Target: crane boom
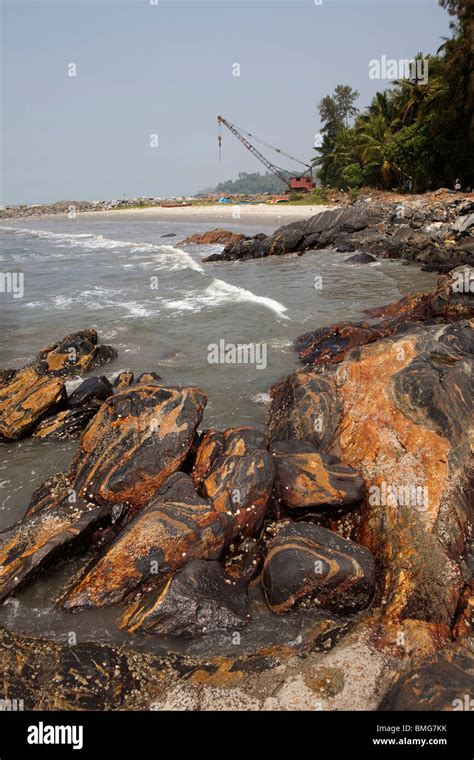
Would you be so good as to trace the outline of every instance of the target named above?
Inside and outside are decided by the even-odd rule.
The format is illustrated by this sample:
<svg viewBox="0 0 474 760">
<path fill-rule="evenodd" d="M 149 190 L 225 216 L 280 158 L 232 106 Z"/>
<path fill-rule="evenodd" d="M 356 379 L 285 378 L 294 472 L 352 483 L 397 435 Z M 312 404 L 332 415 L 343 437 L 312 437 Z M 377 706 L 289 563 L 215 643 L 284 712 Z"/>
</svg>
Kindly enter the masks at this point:
<svg viewBox="0 0 474 760">
<path fill-rule="evenodd" d="M 248 141 L 237 127 L 229 122 L 223 116 L 217 116 L 219 127 L 223 124 L 246 147 L 267 169 L 285 183 L 291 189 L 301 189 L 308 190 L 313 188 L 314 184 L 311 177 L 306 177 L 302 175 L 299 177 L 288 177 L 285 173 L 285 171 L 271 162 L 253 145 Z M 277 152 L 292 158 L 279 149 L 268 146 Z M 308 166 L 308 170 L 311 171 L 311 167 L 296 159 L 292 159 L 305 166 Z M 221 134 L 218 138 L 219 144 L 219 151 L 221 147 Z"/>
</svg>

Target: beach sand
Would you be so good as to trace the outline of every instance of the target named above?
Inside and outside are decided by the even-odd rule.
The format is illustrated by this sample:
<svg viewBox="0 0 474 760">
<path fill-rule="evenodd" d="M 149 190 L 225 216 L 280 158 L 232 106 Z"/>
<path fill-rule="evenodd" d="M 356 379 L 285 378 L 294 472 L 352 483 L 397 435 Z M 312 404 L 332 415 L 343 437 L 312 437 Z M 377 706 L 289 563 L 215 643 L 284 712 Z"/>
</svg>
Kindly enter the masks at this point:
<svg viewBox="0 0 474 760">
<path fill-rule="evenodd" d="M 177 222 L 212 224 L 224 228 L 228 225 L 266 225 L 273 226 L 306 219 L 334 206 L 315 205 L 309 206 L 293 206 L 282 204 L 268 205 L 264 204 L 252 205 L 215 204 L 211 206 L 195 206 L 168 208 L 156 207 L 136 208 L 80 213 L 79 217 L 95 219 L 104 218 L 112 220 L 137 220 Z"/>
</svg>

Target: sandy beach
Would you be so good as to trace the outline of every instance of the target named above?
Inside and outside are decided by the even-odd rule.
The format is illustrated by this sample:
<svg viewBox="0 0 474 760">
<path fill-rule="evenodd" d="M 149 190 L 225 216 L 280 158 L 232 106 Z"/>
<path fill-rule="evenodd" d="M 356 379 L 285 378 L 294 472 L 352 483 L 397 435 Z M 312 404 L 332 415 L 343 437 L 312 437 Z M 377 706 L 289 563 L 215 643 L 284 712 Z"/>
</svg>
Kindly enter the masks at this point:
<svg viewBox="0 0 474 760">
<path fill-rule="evenodd" d="M 156 207 L 135 208 L 105 211 L 85 212 L 80 213 L 81 218 L 131 220 L 163 221 L 213 224 L 224 227 L 228 224 L 245 224 L 274 226 L 278 224 L 306 219 L 332 207 L 323 205 L 293 206 L 282 204 L 269 205 L 265 204 L 253 205 L 216 204 L 209 206 L 195 206 L 168 208 Z"/>
</svg>

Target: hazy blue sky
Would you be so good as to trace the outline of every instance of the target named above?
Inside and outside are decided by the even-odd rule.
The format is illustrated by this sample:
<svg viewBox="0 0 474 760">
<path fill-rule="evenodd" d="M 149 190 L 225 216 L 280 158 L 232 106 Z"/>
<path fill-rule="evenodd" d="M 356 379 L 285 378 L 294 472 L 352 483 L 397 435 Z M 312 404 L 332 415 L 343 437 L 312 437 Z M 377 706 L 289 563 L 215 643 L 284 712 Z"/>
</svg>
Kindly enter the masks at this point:
<svg viewBox="0 0 474 760">
<path fill-rule="evenodd" d="M 45 202 L 63 199 L 97 199 L 141 195 L 150 196 L 192 193 L 244 171 L 264 169 L 229 132 L 224 134 L 222 163 L 218 161 L 216 115 L 220 115 L 300 158 L 310 159 L 319 124 L 316 103 L 339 83 L 348 83 L 362 93 L 358 105 L 365 106 L 374 92 L 386 84 L 368 78 L 368 60 L 379 57 L 408 58 L 420 51 L 433 53 L 448 33 L 449 15 L 433 0 L 325 0 L 319 6 L 312 0 L 192 0 L 159 0 L 156 6 L 148 0 L 59 0 L 55 2 L 3 1 L 2 131 L 3 135 L 3 204 Z M 159 135 L 159 148 L 150 148 L 150 134 Z M 70 62 L 77 66 L 77 77 L 67 76 Z M 240 77 L 233 76 L 233 63 L 240 63 Z"/>
</svg>

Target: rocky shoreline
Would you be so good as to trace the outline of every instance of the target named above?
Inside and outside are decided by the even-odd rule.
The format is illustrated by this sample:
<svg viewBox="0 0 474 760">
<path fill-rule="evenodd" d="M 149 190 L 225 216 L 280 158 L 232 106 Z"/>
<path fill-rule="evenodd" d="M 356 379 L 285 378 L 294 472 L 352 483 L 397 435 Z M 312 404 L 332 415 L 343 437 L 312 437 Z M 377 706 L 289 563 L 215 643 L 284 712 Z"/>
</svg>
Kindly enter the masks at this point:
<svg viewBox="0 0 474 760">
<path fill-rule="evenodd" d="M 203 260 L 213 262 L 252 259 L 290 254 L 301 255 L 310 251 L 331 248 L 337 252 L 358 253 L 347 260 L 355 264 L 369 263 L 377 258 L 391 258 L 420 263 L 423 270 L 445 273 L 460 265 L 474 265 L 474 202 L 471 196 L 441 195 L 432 197 L 406 198 L 389 202 L 367 198 L 345 206 L 326 210 L 306 220 L 294 222 L 280 227 L 271 235 L 260 234 L 237 240 L 230 238 L 222 252 L 212 254 Z M 224 240 L 221 233 L 220 242 Z"/>
<path fill-rule="evenodd" d="M 0 630 L 0 698 L 24 698 L 25 709 L 450 709 L 473 682 L 472 579 L 467 560 L 473 520 L 472 479 L 472 334 L 474 270 L 463 266 L 442 277 L 435 292 L 412 296 L 371 313 L 367 323 L 342 323 L 301 336 L 296 345 L 305 366 L 274 386 L 266 431 L 250 427 L 198 431 L 207 398 L 203 389 L 165 385 L 157 374 L 122 372 L 112 385 L 105 376 L 87 379 L 69 395 L 64 380 L 105 365 L 117 356 L 113 347 L 100 345 L 95 330 L 82 330 L 42 350 L 27 367 L 2 371 L 0 379 L 0 433 L 4 445 L 29 435 L 42 439 L 81 438 L 69 470 L 51 477 L 35 490 L 22 520 L 0 533 L 0 600 L 4 600 L 71 551 L 89 559 L 74 578 L 65 569 L 64 586 L 55 603 L 69 612 L 115 606 L 117 626 L 130 636 L 129 648 L 90 642 L 67 645 Z M 227 642 L 227 654 L 157 656 L 133 649 L 133 636 L 152 638 L 161 635 L 206 642 L 214 634 Z M 418 682 L 436 671 L 438 688 L 426 698 L 418 695 Z M 460 661 L 467 683 L 455 680 Z"/>
</svg>

